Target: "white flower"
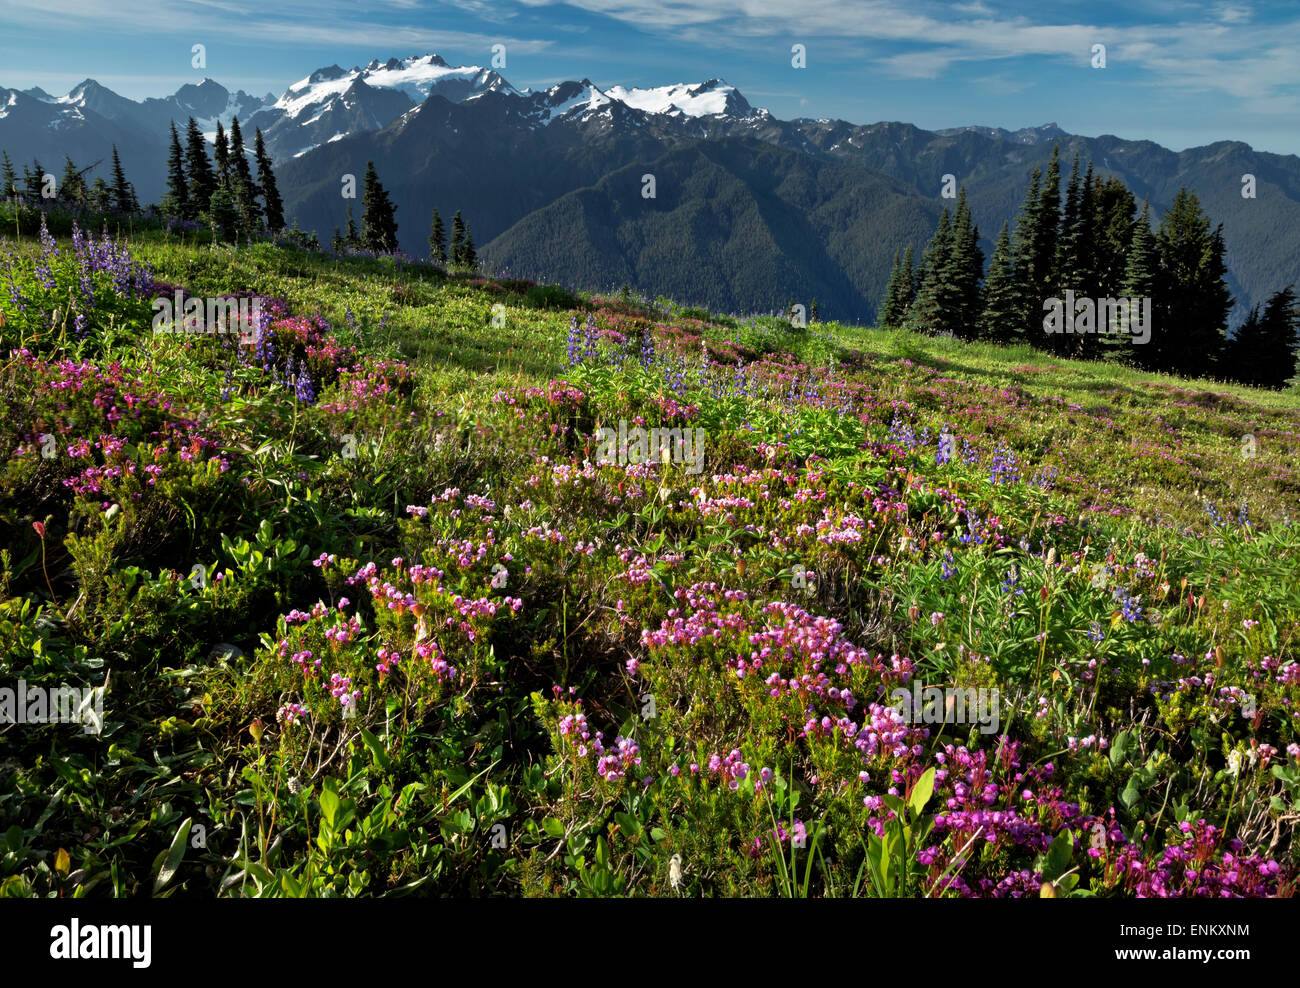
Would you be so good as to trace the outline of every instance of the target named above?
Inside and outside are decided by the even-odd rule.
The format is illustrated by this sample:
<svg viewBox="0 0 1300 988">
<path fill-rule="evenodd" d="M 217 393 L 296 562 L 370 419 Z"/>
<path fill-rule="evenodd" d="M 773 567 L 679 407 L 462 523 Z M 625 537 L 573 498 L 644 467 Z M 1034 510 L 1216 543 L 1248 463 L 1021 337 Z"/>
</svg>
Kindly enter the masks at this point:
<svg viewBox="0 0 1300 988">
<path fill-rule="evenodd" d="M 1231 776 L 1236 777 L 1240 773 L 1242 761 L 1242 753 L 1238 750 L 1234 750 L 1228 756 L 1228 771 Z"/>
<path fill-rule="evenodd" d="M 681 855 L 676 853 L 670 858 L 669 869 L 669 880 L 670 884 L 673 889 L 678 889 L 682 882 Z"/>
</svg>

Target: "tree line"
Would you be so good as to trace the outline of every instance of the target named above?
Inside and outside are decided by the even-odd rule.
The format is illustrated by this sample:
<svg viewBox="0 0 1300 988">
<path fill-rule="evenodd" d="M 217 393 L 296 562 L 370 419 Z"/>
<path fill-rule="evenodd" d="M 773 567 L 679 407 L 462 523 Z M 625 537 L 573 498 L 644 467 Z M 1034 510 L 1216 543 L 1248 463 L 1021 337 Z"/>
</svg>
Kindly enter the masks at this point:
<svg viewBox="0 0 1300 988">
<path fill-rule="evenodd" d="M 66 154 L 61 177 L 54 183 L 52 199 L 62 205 L 102 212 L 115 211 L 128 214 L 140 212 L 140 205 L 133 185 L 126 178 L 116 145 L 112 144 L 111 182 L 99 175 L 90 183 L 86 175 L 102 162 L 98 162 L 80 169 Z M 24 166 L 21 184 L 7 151 L 0 151 L 0 187 L 3 191 L 3 198 L 16 200 L 22 203 L 39 202 L 46 199 L 46 170 L 39 160 L 34 158 L 31 166 Z"/>
<path fill-rule="evenodd" d="M 1233 298 L 1226 284 L 1222 224 L 1212 228 L 1193 191 L 1182 187 L 1154 231 L 1148 201 L 1138 211 L 1136 197 L 1120 179 L 1096 175 L 1091 161 L 1081 176 L 1077 153 L 1061 201 L 1059 146 L 1054 147 L 1046 172 L 1035 168 L 1013 233 L 1004 222 L 987 267 L 963 186 L 952 211 L 945 207 L 918 264 L 910 247 L 896 258 L 879 315 L 880 326 L 996 342 L 1021 341 L 1062 356 L 1089 359 L 1118 359 L 1145 369 L 1194 376 L 1229 378 L 1255 386 L 1280 387 L 1295 373 L 1300 310 L 1293 284 L 1272 294 L 1262 308 L 1257 304 L 1231 338 L 1226 333 Z M 1149 300 L 1148 319 L 1142 320 L 1141 300 Z M 1069 308 L 1063 324 L 1050 320 Z"/>
<path fill-rule="evenodd" d="M 258 171 L 254 179 L 238 118 L 234 116 L 228 136 L 221 122 L 217 122 L 213 156 L 209 159 L 206 140 L 192 115 L 187 122 L 185 143 L 183 148 L 174 120 L 171 124 L 166 189 L 160 208 L 164 215 L 195 221 L 206 218 L 215 233 L 227 241 L 264 229 L 275 234 L 285 228 L 283 205 L 260 127 L 255 128 L 253 159 Z"/>
<path fill-rule="evenodd" d="M 363 183 L 361 229 L 358 233 L 350 202 L 347 208 L 346 233 L 334 227 L 331 248 L 337 254 L 347 247 L 375 253 L 394 253 L 398 247 L 396 208 L 378 177 L 373 161 L 368 161 Z M 446 231 L 438 209 L 433 207 L 429 240 L 429 261 L 440 266 L 475 271 L 479 265 L 471 231 L 458 209 L 453 218 L 449 246 Z"/>
</svg>

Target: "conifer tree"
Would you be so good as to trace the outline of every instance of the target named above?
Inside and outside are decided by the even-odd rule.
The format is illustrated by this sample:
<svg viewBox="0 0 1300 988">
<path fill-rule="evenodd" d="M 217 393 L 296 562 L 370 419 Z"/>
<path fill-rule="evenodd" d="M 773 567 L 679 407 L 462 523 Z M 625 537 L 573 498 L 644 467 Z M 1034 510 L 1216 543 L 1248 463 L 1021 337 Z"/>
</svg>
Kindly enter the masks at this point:
<svg viewBox="0 0 1300 988">
<path fill-rule="evenodd" d="M 228 187 L 232 184 L 229 146 L 224 128 L 220 120 L 218 120 L 214 146 L 215 179 L 218 184 L 225 182 Z"/>
<path fill-rule="evenodd" d="M 1154 327 L 1144 355 L 1153 367 L 1189 376 L 1212 374 L 1224 344 L 1228 314 L 1233 300 L 1225 282 L 1226 268 L 1221 224 L 1213 232 L 1195 194 L 1185 187 L 1178 192 L 1162 220 L 1157 237 L 1159 264 L 1152 308 Z"/>
<path fill-rule="evenodd" d="M 1300 326 L 1300 309 L 1293 286 L 1288 286 L 1270 296 L 1261 317 L 1258 304 L 1252 308 L 1246 320 L 1228 344 L 1226 363 L 1232 377 L 1241 383 L 1259 387 L 1282 388 L 1296 371 L 1297 330 Z"/>
<path fill-rule="evenodd" d="M 39 203 L 42 197 L 43 178 L 45 171 L 39 160 L 34 158 L 32 169 L 24 168 L 25 189 L 26 199 Z"/>
<path fill-rule="evenodd" d="M 1013 241 L 1013 269 L 1016 281 L 1016 294 L 1022 306 L 1017 334 L 1023 336 L 1034 346 L 1043 346 L 1040 301 L 1034 300 L 1035 282 L 1033 275 L 1036 261 L 1034 247 L 1036 218 L 1041 192 L 1042 173 L 1040 169 L 1033 169 L 1024 203 L 1017 218 Z"/>
<path fill-rule="evenodd" d="M 1000 342 L 1007 342 L 1020 338 L 1024 331 L 1024 305 L 1014 268 L 1014 257 L 1009 234 L 1009 224 L 1004 222 L 994 249 L 984 286 L 983 303 L 979 325 L 979 338 Z"/>
<path fill-rule="evenodd" d="M 450 263 L 453 268 L 461 268 L 464 264 L 464 249 L 465 227 L 460 210 L 457 210 L 453 218 L 450 246 Z"/>
<path fill-rule="evenodd" d="M 362 245 L 364 249 L 377 253 L 394 251 L 397 247 L 397 226 L 394 214 L 394 208 L 375 170 L 373 161 L 369 161 L 365 175 L 362 205 Z"/>
<path fill-rule="evenodd" d="M 7 150 L 0 153 L 3 162 L 0 162 L 0 186 L 4 186 L 0 191 L 0 200 L 12 198 L 18 194 L 16 189 L 17 183 L 17 178 L 13 164 L 7 152 Z"/>
<path fill-rule="evenodd" d="M 336 254 L 342 253 L 345 243 L 337 225 L 333 230 L 333 234 L 331 240 L 331 251 Z"/>
<path fill-rule="evenodd" d="M 1119 298 L 1139 300 L 1146 298 L 1153 298 L 1152 312 L 1153 323 L 1157 314 L 1154 299 L 1159 262 L 1158 247 L 1151 228 L 1149 200 L 1147 201 L 1133 228 L 1133 232 L 1127 252 L 1127 261 Z M 1148 367 L 1158 366 L 1151 355 L 1157 333 L 1153 327 L 1150 341 L 1145 344 L 1135 344 L 1129 331 L 1116 337 L 1113 344 L 1122 359 Z"/>
<path fill-rule="evenodd" d="M 260 213 L 256 199 L 258 192 L 247 157 L 239 122 L 237 116 L 232 118 L 232 125 L 229 133 L 231 186 L 239 219 L 240 229 L 245 232 L 251 232 L 259 227 Z"/>
<path fill-rule="evenodd" d="M 131 183 L 127 181 L 120 160 L 116 145 L 112 144 L 112 179 L 113 201 L 114 207 L 117 211 L 128 214 L 137 212 L 139 208 L 134 189 Z"/>
<path fill-rule="evenodd" d="M 164 214 L 170 216 L 192 218 L 188 194 L 187 182 L 184 169 L 184 160 L 177 130 L 173 120 L 170 126 L 170 139 L 168 163 L 168 173 L 166 191 L 162 205 Z"/>
<path fill-rule="evenodd" d="M 268 229 L 275 233 L 283 230 L 285 225 L 282 202 L 278 190 L 270 159 L 266 151 L 262 134 L 259 126 L 255 131 L 255 150 L 254 154 L 258 170 L 256 186 L 263 199 L 264 212 Z"/>
<path fill-rule="evenodd" d="M 348 247 L 356 249 L 360 249 L 361 241 L 356 226 L 351 203 L 349 202 L 347 206 L 347 230 L 345 242 Z"/>
<path fill-rule="evenodd" d="M 97 176 L 89 189 L 88 198 L 88 204 L 91 210 L 98 213 L 104 213 L 110 210 L 112 202 L 112 191 L 106 180 L 101 176 Z"/>
<path fill-rule="evenodd" d="M 211 163 L 208 157 L 206 142 L 195 119 L 191 116 L 188 121 L 186 143 L 186 164 L 188 203 L 191 213 L 190 219 L 197 218 L 200 211 L 208 207 L 216 185 Z"/>
<path fill-rule="evenodd" d="M 443 222 L 436 207 L 432 211 L 431 228 L 429 243 L 429 255 L 431 262 L 446 268 L 447 260 L 446 236 Z"/>
<path fill-rule="evenodd" d="M 952 309 L 950 331 L 961 338 L 972 339 L 977 335 L 981 304 L 980 295 L 983 270 L 983 253 L 978 243 L 979 233 L 973 222 L 963 184 L 960 190 L 953 221 L 952 246 L 944 274 L 948 286 Z"/>
<path fill-rule="evenodd" d="M 227 182 L 222 178 L 218 183 L 209 202 L 208 213 L 212 224 L 214 237 L 227 242 L 233 241 L 237 238 L 239 217 L 235 204 L 235 198 Z"/>
<path fill-rule="evenodd" d="M 463 249 L 464 267 L 472 272 L 476 272 L 478 267 L 477 255 L 474 244 L 471 229 L 466 224 L 465 235 L 465 240 Z"/>
<path fill-rule="evenodd" d="M 922 264 L 923 272 L 915 301 L 909 316 L 909 328 L 931 334 L 943 334 L 954 332 L 959 312 L 957 289 L 951 280 L 950 259 L 953 252 L 954 240 L 950 215 L 946 206 L 941 213 L 937 229 L 926 249 Z"/>
<path fill-rule="evenodd" d="M 58 194 L 60 199 L 65 202 L 76 205 L 80 205 L 86 202 L 88 191 L 83 176 L 69 156 L 65 155 L 65 164 L 58 188 Z"/>
<path fill-rule="evenodd" d="M 900 253 L 896 250 L 890 277 L 879 313 L 878 324 L 881 328 L 899 328 L 906 317 L 905 296 L 911 292 L 911 271 L 905 272 L 900 263 Z M 904 277 L 909 283 L 904 287 Z"/>
</svg>

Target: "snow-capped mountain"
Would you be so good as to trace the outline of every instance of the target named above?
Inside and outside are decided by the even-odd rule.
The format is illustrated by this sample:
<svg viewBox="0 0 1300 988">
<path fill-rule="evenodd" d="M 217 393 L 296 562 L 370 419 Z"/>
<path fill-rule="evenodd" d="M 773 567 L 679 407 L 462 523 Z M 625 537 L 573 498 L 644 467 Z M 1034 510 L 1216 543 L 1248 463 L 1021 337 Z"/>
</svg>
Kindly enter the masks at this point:
<svg viewBox="0 0 1300 988">
<path fill-rule="evenodd" d="M 764 110 L 755 110 L 737 89 L 720 79 L 711 79 L 698 85 L 680 84 L 646 89 L 615 86 L 605 91 L 606 96 L 648 113 L 695 118 L 714 115 L 741 117 L 768 113 Z"/>
<path fill-rule="evenodd" d="M 454 103 L 489 91 L 519 95 L 498 72 L 478 66 L 452 66 L 436 53 L 400 59 L 373 60 L 365 66 L 346 70 L 337 65 L 322 68 L 289 86 L 281 97 L 259 111 L 253 125 L 263 128 L 270 153 L 276 158 L 297 157 L 322 144 L 329 143 L 358 132 L 378 130 L 435 94 Z"/>
</svg>

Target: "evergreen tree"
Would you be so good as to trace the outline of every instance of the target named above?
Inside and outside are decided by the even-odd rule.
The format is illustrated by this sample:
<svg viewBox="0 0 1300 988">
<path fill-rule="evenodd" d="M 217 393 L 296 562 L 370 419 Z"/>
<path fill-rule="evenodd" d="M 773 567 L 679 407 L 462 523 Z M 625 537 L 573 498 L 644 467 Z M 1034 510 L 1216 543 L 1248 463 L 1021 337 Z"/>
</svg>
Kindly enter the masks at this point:
<svg viewBox="0 0 1300 988">
<path fill-rule="evenodd" d="M 25 169 L 25 190 L 27 199 L 36 202 L 41 201 L 45 170 L 39 161 L 40 160 L 33 158 L 33 170 Z"/>
<path fill-rule="evenodd" d="M 1097 296 L 1114 296 L 1121 295 L 1127 264 L 1127 252 L 1135 227 L 1136 201 L 1131 191 L 1119 180 L 1113 177 L 1104 182 L 1099 178 L 1094 179 L 1091 265 Z"/>
<path fill-rule="evenodd" d="M 465 225 L 460 210 L 456 211 L 453 219 L 450 246 L 450 263 L 453 268 L 461 268 L 464 264 L 464 249 Z"/>
<path fill-rule="evenodd" d="M 127 181 L 115 143 L 112 147 L 112 187 L 114 208 L 119 212 L 129 214 L 138 212 L 139 208 L 134 189 L 131 183 Z"/>
<path fill-rule="evenodd" d="M 1297 330 L 1300 326 L 1300 309 L 1293 286 L 1289 286 L 1270 296 L 1261 317 L 1258 304 L 1252 308 L 1247 318 L 1227 347 L 1227 369 L 1233 378 L 1242 383 L 1259 387 L 1282 388 L 1296 372 Z"/>
<path fill-rule="evenodd" d="M 446 236 L 443 222 L 436 207 L 432 211 L 431 230 L 429 241 L 429 256 L 431 262 L 445 268 L 447 264 Z"/>
<path fill-rule="evenodd" d="M 162 202 L 163 213 L 168 216 L 179 217 L 187 217 L 191 214 L 182 150 L 177 130 L 173 119 L 170 126 L 170 139 L 166 193 Z"/>
<path fill-rule="evenodd" d="M 97 176 L 90 188 L 88 195 L 88 205 L 91 210 L 98 213 L 104 213 L 110 210 L 112 203 L 112 191 L 106 180 L 101 176 Z"/>
<path fill-rule="evenodd" d="M 365 175 L 362 203 L 362 245 L 364 249 L 377 253 L 394 251 L 397 247 L 397 228 L 393 206 L 377 175 L 373 161 L 369 161 Z"/>
<path fill-rule="evenodd" d="M 1226 268 L 1221 224 L 1211 232 L 1209 218 L 1204 214 L 1194 193 L 1184 187 L 1178 192 L 1163 219 L 1157 237 L 1159 265 L 1152 308 L 1153 320 L 1152 338 L 1143 355 L 1149 366 L 1189 376 L 1209 375 L 1214 372 L 1225 341 L 1228 314 L 1233 300 L 1225 282 Z"/>
<path fill-rule="evenodd" d="M 1020 301 L 1022 308 L 1016 335 L 1022 336 L 1034 346 L 1043 346 L 1043 337 L 1041 300 L 1034 299 L 1035 283 L 1033 275 L 1035 260 L 1034 245 L 1037 210 L 1041 192 L 1042 171 L 1035 168 L 1031 175 L 1024 203 L 1018 216 L 1013 237 L 1013 269 L 1015 280 L 1015 295 Z"/>
<path fill-rule="evenodd" d="M 331 251 L 336 254 L 340 254 L 345 246 L 345 242 L 337 226 L 333 228 L 333 234 L 331 240 Z"/>
<path fill-rule="evenodd" d="M 195 119 L 191 116 L 188 121 L 186 142 L 187 200 L 190 211 L 189 219 L 196 219 L 200 211 L 208 207 L 216 185 L 211 163 L 208 157 L 205 140 Z"/>
<path fill-rule="evenodd" d="M 267 227 L 274 233 L 284 229 L 283 205 L 279 193 L 269 157 L 266 152 L 263 137 L 259 127 L 255 129 L 255 150 L 254 154 L 257 166 L 257 186 L 263 199 Z"/>
<path fill-rule="evenodd" d="M 1042 347 L 1059 351 L 1065 349 L 1068 334 L 1046 334 L 1042 332 L 1043 303 L 1049 298 L 1060 297 L 1057 293 L 1056 247 L 1060 234 L 1060 186 L 1059 143 L 1053 149 L 1048 168 L 1043 178 L 1038 200 L 1033 210 L 1032 245 L 1032 262 L 1027 274 L 1030 280 L 1030 299 L 1035 310 L 1034 319 L 1039 331 L 1034 335 Z"/>
<path fill-rule="evenodd" d="M 239 216 L 235 203 L 235 198 L 227 182 L 223 178 L 218 183 L 209 202 L 208 213 L 213 229 L 214 238 L 229 242 L 237 239 L 238 233 Z"/>
<path fill-rule="evenodd" d="M 1144 298 L 1153 298 L 1152 315 L 1154 321 L 1156 314 L 1154 299 L 1159 263 L 1158 247 L 1151 229 L 1149 200 L 1134 225 L 1128 250 L 1124 277 L 1118 297 L 1140 301 Z M 1147 344 L 1135 344 L 1128 333 L 1121 334 L 1109 341 L 1120 357 L 1127 361 L 1150 367 L 1157 364 L 1150 356 L 1150 348 L 1154 345 L 1156 333 L 1152 328 L 1151 339 Z"/>
<path fill-rule="evenodd" d="M 911 292 L 911 271 L 905 272 L 900 263 L 900 254 L 896 250 L 890 277 L 879 313 L 878 324 L 881 328 L 899 328 L 906 317 L 905 296 Z M 907 279 L 906 288 L 903 282 Z"/>
<path fill-rule="evenodd" d="M 223 124 L 218 120 L 214 147 L 215 179 L 218 184 L 224 182 L 228 187 L 232 184 L 231 175 L 230 150 Z"/>
<path fill-rule="evenodd" d="M 0 163 L 0 184 L 3 188 L 0 192 L 0 199 L 8 199 L 17 196 L 17 178 L 13 164 L 7 152 L 2 151 L 2 163 Z"/>
<path fill-rule="evenodd" d="M 954 239 L 949 211 L 945 206 L 941 214 L 936 232 L 927 247 L 922 263 L 923 271 L 916 298 L 909 316 L 909 328 L 936 335 L 955 332 L 960 312 L 958 289 L 951 278 L 950 259 L 953 253 Z"/>
<path fill-rule="evenodd" d="M 979 325 L 979 337 L 993 341 L 1007 342 L 1020 338 L 1024 331 L 1024 304 L 1014 270 L 1014 257 L 1009 234 L 1009 224 L 1004 222 L 995 246 L 984 287 L 983 304 Z"/>
<path fill-rule="evenodd" d="M 984 257 L 978 243 L 979 233 L 973 222 L 963 184 L 960 190 L 953 221 L 952 244 L 944 274 L 945 280 L 950 287 L 950 297 L 953 310 L 951 331 L 960 338 L 973 339 L 977 334 L 981 303 L 980 296 Z"/>
<path fill-rule="evenodd" d="M 919 280 L 919 265 L 914 264 L 913 248 L 909 245 L 904 252 L 903 258 L 902 301 L 902 320 L 897 325 L 901 326 L 905 325 L 916 297 Z"/>
<path fill-rule="evenodd" d="M 465 239 L 463 250 L 464 267 L 472 272 L 476 272 L 478 267 L 477 256 L 470 228 L 466 224 Z"/>
<path fill-rule="evenodd" d="M 65 155 L 65 165 L 58 189 L 59 198 L 64 202 L 75 205 L 82 205 L 87 201 L 88 192 L 84 178 L 70 157 Z"/>
<path fill-rule="evenodd" d="M 346 245 L 351 248 L 357 249 L 361 246 L 361 241 L 356 228 L 352 207 L 350 201 L 347 207 L 347 224 Z"/>
<path fill-rule="evenodd" d="M 229 134 L 230 146 L 230 169 L 233 177 L 231 183 L 241 230 L 247 233 L 257 229 L 261 218 L 256 199 L 259 191 L 253 177 L 247 156 L 237 115 L 233 119 Z"/>
</svg>

